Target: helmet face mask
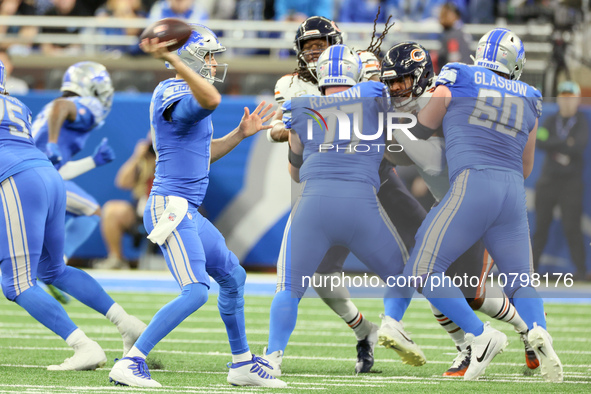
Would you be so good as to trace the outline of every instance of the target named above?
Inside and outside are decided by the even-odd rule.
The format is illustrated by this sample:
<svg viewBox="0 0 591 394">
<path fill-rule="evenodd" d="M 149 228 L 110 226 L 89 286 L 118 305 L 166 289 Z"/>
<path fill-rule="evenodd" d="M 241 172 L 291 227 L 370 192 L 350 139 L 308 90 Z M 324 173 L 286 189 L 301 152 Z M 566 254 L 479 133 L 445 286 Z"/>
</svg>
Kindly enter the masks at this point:
<svg viewBox="0 0 591 394">
<path fill-rule="evenodd" d="M 414 42 L 405 42 L 396 45 L 389 50 L 382 61 L 381 68 L 380 80 L 388 86 L 394 106 L 399 108 L 407 105 L 422 95 L 430 84 L 434 75 L 432 62 L 429 54 L 424 47 Z M 394 90 L 392 88 L 394 84 L 403 86 L 403 88 Z"/>
<path fill-rule="evenodd" d="M 512 80 L 519 80 L 523 70 L 526 61 L 525 56 L 524 46 L 520 38 L 510 30 L 502 28 L 498 28 L 490 31 L 483 36 L 479 41 L 476 54 L 473 58 L 474 64 L 506 75 Z"/>
<path fill-rule="evenodd" d="M 392 99 L 391 101 L 395 107 L 402 107 L 406 105 L 412 101 L 413 97 L 413 90 L 415 89 L 416 81 L 415 75 L 407 74 L 398 77 L 390 78 L 385 79 L 385 83 L 388 88 L 390 95 Z M 394 89 L 395 86 L 398 89 Z"/>
<path fill-rule="evenodd" d="M 298 52 L 298 59 L 299 63 L 304 65 L 313 76 L 316 77 L 316 73 L 317 63 L 318 59 L 323 52 L 331 45 L 329 41 L 328 37 L 315 37 L 300 40 L 300 48 Z"/>
<path fill-rule="evenodd" d="M 108 112 L 111 109 L 114 91 L 109 73 L 103 65 L 92 61 L 83 61 L 75 64 L 69 67 L 63 76 L 61 90 L 63 92 L 68 91 L 76 94 L 82 97 L 94 97 L 98 99 Z"/>
<path fill-rule="evenodd" d="M 318 16 L 312 16 L 304 21 L 298 29 L 294 42 L 294 49 L 297 54 L 300 76 L 305 80 L 318 80 L 316 73 L 317 65 L 317 59 L 324 50 L 330 46 L 342 44 L 342 34 L 336 24 L 332 21 L 326 18 Z"/>
<path fill-rule="evenodd" d="M 193 31 L 190 37 L 185 44 L 176 51 L 181 60 L 191 69 L 211 83 L 224 81 L 226 75 L 228 64 L 212 64 L 215 54 L 223 52 L 227 49 L 222 46 L 214 33 L 208 27 L 198 24 L 190 24 Z M 167 61 L 165 64 L 168 69 L 175 69 Z"/>
</svg>

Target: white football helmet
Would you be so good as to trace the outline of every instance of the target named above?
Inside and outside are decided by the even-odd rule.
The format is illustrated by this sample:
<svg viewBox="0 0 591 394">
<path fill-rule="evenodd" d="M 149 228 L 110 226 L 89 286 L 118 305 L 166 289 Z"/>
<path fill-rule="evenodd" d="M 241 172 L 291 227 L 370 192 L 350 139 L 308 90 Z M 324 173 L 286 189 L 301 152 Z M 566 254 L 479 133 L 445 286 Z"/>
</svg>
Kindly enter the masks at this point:
<svg viewBox="0 0 591 394">
<path fill-rule="evenodd" d="M 362 75 L 362 62 L 358 54 L 345 45 L 333 45 L 324 51 L 318 59 L 317 66 L 317 74 L 320 88 L 324 89 L 331 86 L 353 86 L 360 82 Z"/>
<path fill-rule="evenodd" d="M 216 82 L 223 82 L 226 75 L 228 64 L 221 64 L 211 65 L 207 63 L 206 58 L 211 54 L 224 52 L 226 48 L 222 46 L 214 32 L 205 26 L 200 24 L 190 24 L 193 31 L 186 43 L 176 51 L 177 54 L 184 63 L 193 70 L 211 83 Z M 170 69 L 174 69 L 170 63 L 166 62 L 166 67 Z"/>
<path fill-rule="evenodd" d="M 66 71 L 62 79 L 61 92 L 72 92 L 82 97 L 96 97 L 103 105 L 107 111 L 111 109 L 114 90 L 109 73 L 104 65 L 91 61 L 83 61 L 70 66 Z"/>
<path fill-rule="evenodd" d="M 496 28 L 485 34 L 479 41 L 475 57 L 472 57 L 475 65 L 506 74 L 513 80 L 519 80 L 526 61 L 525 56 L 524 46 L 520 38 L 510 30 L 502 28 Z"/>
</svg>

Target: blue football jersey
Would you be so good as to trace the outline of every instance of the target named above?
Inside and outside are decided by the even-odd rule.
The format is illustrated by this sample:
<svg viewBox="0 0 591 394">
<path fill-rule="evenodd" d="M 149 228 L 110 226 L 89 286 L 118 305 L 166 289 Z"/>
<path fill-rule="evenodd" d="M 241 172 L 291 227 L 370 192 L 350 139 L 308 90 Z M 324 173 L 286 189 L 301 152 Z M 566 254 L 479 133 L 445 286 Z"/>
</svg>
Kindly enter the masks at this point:
<svg viewBox="0 0 591 394">
<path fill-rule="evenodd" d="M 450 180 L 466 168 L 496 168 L 513 170 L 521 174 L 523 170 L 522 156 L 530 131 L 534 128 L 536 120 L 541 116 L 542 96 L 538 90 L 523 82 L 507 79 L 485 68 L 457 63 L 451 63 L 442 68 L 435 85 L 445 85 L 451 90 L 452 98 L 443 121 L 443 126 Z"/>
<path fill-rule="evenodd" d="M 328 96 L 295 98 L 291 101 L 292 121 L 292 128 L 298 135 L 304 147 L 303 158 L 304 162 L 300 170 L 300 179 L 304 181 L 310 179 L 330 179 L 365 182 L 371 184 L 378 189 L 380 184 L 378 170 L 385 150 L 386 132 L 383 121 L 389 108 L 389 94 L 385 85 L 379 82 L 367 81 L 356 85 L 345 91 Z"/>
<path fill-rule="evenodd" d="M 164 196 L 172 195 L 183 197 L 197 206 L 201 205 L 209 183 L 209 170 L 213 129 L 211 118 L 212 110 L 203 109 L 196 101 L 187 83 L 180 79 L 169 79 L 160 83 L 154 91 L 150 107 L 150 119 L 153 144 L 156 155 L 156 169 L 152 192 Z"/>
<path fill-rule="evenodd" d="M 32 114 L 29 108 L 17 99 L 6 95 L 0 95 L 0 182 L 15 174 L 32 167 L 51 166 L 51 162 L 47 158 L 43 152 L 36 148 L 31 133 L 31 124 Z"/>
<path fill-rule="evenodd" d="M 96 129 L 103 125 L 105 119 L 109 112 L 96 97 L 66 97 L 76 105 L 77 113 L 77 118 L 73 121 L 66 120 L 63 124 L 58 140 L 58 145 L 62 155 L 62 161 L 58 164 L 61 166 L 70 161 L 73 156 L 83 149 L 91 131 Z M 44 107 L 42 111 L 36 116 L 32 126 L 32 132 L 35 143 L 38 148 L 44 151 L 48 140 L 48 117 L 53 105 L 53 101 Z"/>
</svg>

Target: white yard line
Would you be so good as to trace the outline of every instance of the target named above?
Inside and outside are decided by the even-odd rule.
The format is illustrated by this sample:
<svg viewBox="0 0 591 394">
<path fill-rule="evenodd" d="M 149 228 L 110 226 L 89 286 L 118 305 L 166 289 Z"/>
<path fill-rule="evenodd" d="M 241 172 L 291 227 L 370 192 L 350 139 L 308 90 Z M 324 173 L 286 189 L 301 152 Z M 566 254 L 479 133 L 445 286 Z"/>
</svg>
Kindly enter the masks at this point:
<svg viewBox="0 0 591 394">
<path fill-rule="evenodd" d="M 223 345 L 228 345 L 227 340 L 184 339 L 169 339 L 165 338 L 159 343 L 186 344 Z M 355 345 L 352 343 L 340 343 L 304 342 L 290 341 L 290 347 L 308 347 L 351 348 Z M 27 335 L 20 335 L 0 334 L 0 339 L 16 339 L 45 340 L 55 340 L 63 342 L 61 338 L 54 335 L 49 336 Z M 452 346 L 443 346 L 421 345 L 421 349 L 448 351 L 452 350 Z M 579 350 L 560 350 L 560 354 L 591 355 L 591 351 Z M 92 338 L 97 341 L 110 342 L 122 342 L 120 337 L 103 337 L 99 338 Z M 267 341 L 249 341 L 249 344 L 263 346 L 267 345 Z M 524 349 L 505 349 L 504 352 L 523 353 Z M 418 338 L 418 335 L 413 337 Z"/>
<path fill-rule="evenodd" d="M 200 352 L 192 351 L 170 350 L 160 350 L 156 349 L 150 354 L 176 354 L 201 356 L 224 357 L 230 358 L 232 354 L 224 352 Z M 306 356 L 287 356 L 286 360 L 303 360 L 326 361 L 353 362 L 357 359 L 351 358 L 328 357 Z M 0 346 L 0 349 L 15 350 L 53 351 L 63 351 L 72 352 L 72 349 L 67 347 L 39 347 L 17 346 Z M 590 368 L 590 364 L 563 364 L 564 367 L 571 368 Z M 497 362 L 490 365 L 511 366 L 524 366 L 520 363 L 515 363 Z M 378 362 L 395 363 L 400 363 L 400 359 L 383 359 Z M 449 364 L 449 361 L 434 361 L 427 361 L 432 364 Z M 119 352 L 122 350 L 118 348 L 116 349 L 102 349 L 107 352 Z"/>
</svg>

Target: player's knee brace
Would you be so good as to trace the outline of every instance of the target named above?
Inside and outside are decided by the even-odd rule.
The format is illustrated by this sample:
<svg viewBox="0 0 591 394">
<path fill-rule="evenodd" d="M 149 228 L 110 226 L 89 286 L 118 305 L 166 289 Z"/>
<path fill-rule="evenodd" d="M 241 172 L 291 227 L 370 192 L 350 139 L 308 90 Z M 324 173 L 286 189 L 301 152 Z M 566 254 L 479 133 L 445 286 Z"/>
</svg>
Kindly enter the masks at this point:
<svg viewBox="0 0 591 394">
<path fill-rule="evenodd" d="M 244 286 L 246 278 L 246 272 L 242 266 L 238 265 L 227 275 L 223 279 L 218 280 L 218 284 L 220 287 L 218 299 L 218 308 L 221 314 L 233 314 L 235 311 L 244 306 L 244 300 L 243 296 L 244 292 Z"/>
</svg>

